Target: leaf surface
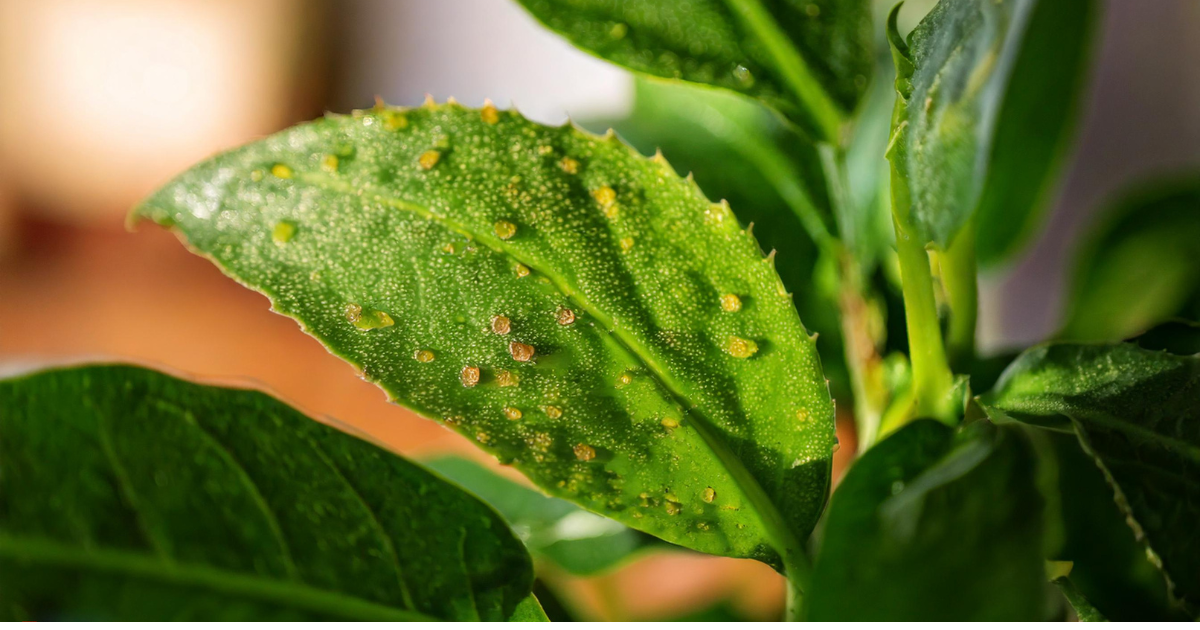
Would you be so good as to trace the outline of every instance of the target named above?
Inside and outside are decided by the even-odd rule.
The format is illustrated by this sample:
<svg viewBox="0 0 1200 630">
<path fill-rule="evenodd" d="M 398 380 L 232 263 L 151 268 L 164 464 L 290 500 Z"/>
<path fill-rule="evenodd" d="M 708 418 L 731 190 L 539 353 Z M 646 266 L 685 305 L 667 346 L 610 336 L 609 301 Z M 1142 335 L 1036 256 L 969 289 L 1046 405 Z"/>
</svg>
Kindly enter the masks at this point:
<svg viewBox="0 0 1200 630">
<path fill-rule="evenodd" d="M 502 514 L 531 552 L 548 560 L 564 570 L 576 575 L 592 575 L 611 569 L 655 543 L 654 539 L 607 518 L 586 511 L 564 500 L 550 497 L 504 478 L 469 460 L 460 457 L 446 456 L 423 462 L 427 467 L 474 493 Z"/>
<path fill-rule="evenodd" d="M 398 456 L 317 422 L 263 393 L 194 384 L 141 367 L 106 365 L 56 369 L 0 382 L 0 615 L 12 619 L 201 620 L 505 620 L 530 593 L 534 573 L 527 553 L 499 515 L 475 498 Z"/>
<path fill-rule="evenodd" d="M 1200 519 L 1200 358 L 1146 350 L 1131 344 L 1090 345 L 1058 344 L 1030 349 L 1010 367 L 996 387 L 984 400 L 992 412 L 1037 425 L 1072 428 L 1085 452 L 1092 456 L 1112 487 L 1117 504 L 1153 562 L 1173 584 L 1176 595 L 1192 606 L 1200 596 L 1200 531 L 1194 526 Z"/>
<path fill-rule="evenodd" d="M 957 437 L 948 426 L 932 420 L 919 420 L 905 426 L 867 451 L 851 468 L 832 499 L 808 599 L 812 621 L 884 620 L 890 621 L 1043 620 L 1045 581 L 1041 546 L 1042 502 L 1035 486 L 1033 456 L 1018 434 L 983 423 L 971 424 Z"/>
<path fill-rule="evenodd" d="M 889 157 L 907 185 L 912 207 L 900 209 L 920 239 L 945 248 L 978 209 L 980 254 L 985 262 L 993 261 L 1016 246 L 1038 214 L 1034 211 L 1043 204 L 1074 119 L 1076 95 L 1082 83 L 1092 23 L 1098 11 L 1095 0 L 943 0 L 917 25 L 904 44 L 894 32 L 892 40 L 900 59 L 899 101 Z"/>
<path fill-rule="evenodd" d="M 1145 184 L 1121 197 L 1086 239 L 1075 262 L 1067 321 L 1060 335 L 1074 341 L 1117 341 L 1139 333 L 1174 316 L 1200 317 L 1200 267 L 1194 263 L 1200 255 L 1200 176 Z"/>
<path fill-rule="evenodd" d="M 440 420 L 521 471 L 548 492 L 674 543 L 708 553 L 776 561 L 798 551 L 823 507 L 829 484 L 834 433 L 832 405 L 814 346 L 770 262 L 725 205 L 712 203 L 661 159 L 647 160 L 615 138 L 532 124 L 515 113 L 430 105 L 409 110 L 379 108 L 299 126 L 198 165 L 154 195 L 136 213 L 174 227 L 194 250 L 214 260 L 230 276 L 270 297 L 275 310 L 299 321 L 303 328 L 405 406 Z"/>
<path fill-rule="evenodd" d="M 624 67 L 653 76 L 718 86 L 761 99 L 814 131 L 820 139 L 837 140 L 842 117 L 854 109 L 865 88 L 873 66 L 872 6 L 868 0 L 816 0 L 801 3 L 779 0 L 519 0 L 539 21 L 586 51 Z"/>
</svg>

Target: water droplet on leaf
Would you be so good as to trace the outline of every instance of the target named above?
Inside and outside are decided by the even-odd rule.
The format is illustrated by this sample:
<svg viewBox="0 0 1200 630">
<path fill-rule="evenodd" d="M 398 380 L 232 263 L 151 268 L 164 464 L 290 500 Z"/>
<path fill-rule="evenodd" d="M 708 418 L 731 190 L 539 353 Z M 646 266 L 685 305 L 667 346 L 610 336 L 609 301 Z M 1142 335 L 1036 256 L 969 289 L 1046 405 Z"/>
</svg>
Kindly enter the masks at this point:
<svg viewBox="0 0 1200 630">
<path fill-rule="evenodd" d="M 510 420 L 517 420 L 522 418 L 523 414 L 521 410 L 514 407 L 507 406 L 503 408 L 503 412 L 506 418 Z"/>
<path fill-rule="evenodd" d="M 752 356 L 759 350 L 756 342 L 735 336 L 730 336 L 726 342 L 725 351 L 732 356 L 736 358 L 746 359 Z"/>
<path fill-rule="evenodd" d="M 288 166 L 284 164 L 275 164 L 271 169 L 271 174 L 276 177 L 282 179 L 291 179 L 293 176 L 293 170 Z"/>
<path fill-rule="evenodd" d="M 420 349 L 414 352 L 414 357 L 418 362 L 427 363 L 434 361 L 435 357 L 434 353 L 427 349 Z"/>
<path fill-rule="evenodd" d="M 425 170 L 431 169 L 439 162 L 441 154 L 438 150 L 428 150 L 420 155 L 418 162 L 420 167 Z"/>
<path fill-rule="evenodd" d="M 517 232 L 517 226 L 511 222 L 503 220 L 495 222 L 493 229 L 495 235 L 502 240 L 507 240 L 512 238 Z"/>
<path fill-rule="evenodd" d="M 720 304 L 723 311 L 730 312 L 736 312 L 740 311 L 742 307 L 742 303 L 739 297 L 734 294 L 725 294 L 720 299 Z"/>
<path fill-rule="evenodd" d="M 473 366 L 464 366 L 460 373 L 460 379 L 464 387 L 471 388 L 478 384 L 481 373 L 479 367 Z"/>
</svg>

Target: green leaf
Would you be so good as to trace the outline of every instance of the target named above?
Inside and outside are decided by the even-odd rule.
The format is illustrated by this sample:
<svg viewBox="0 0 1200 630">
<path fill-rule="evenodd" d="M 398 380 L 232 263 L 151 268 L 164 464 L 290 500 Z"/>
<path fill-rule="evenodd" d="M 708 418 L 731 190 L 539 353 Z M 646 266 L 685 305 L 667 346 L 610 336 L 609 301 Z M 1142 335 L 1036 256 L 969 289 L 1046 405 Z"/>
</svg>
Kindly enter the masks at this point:
<svg viewBox="0 0 1200 630">
<path fill-rule="evenodd" d="M 959 435 L 941 422 L 918 419 L 869 449 L 851 468 L 833 496 L 809 592 L 810 619 L 819 621 L 874 620 L 968 621 L 1044 619 L 1045 581 L 1041 548 L 1042 502 L 1035 486 L 1033 456 L 1018 434 L 980 422 L 966 427 Z"/>
<path fill-rule="evenodd" d="M 506 620 L 510 622 L 548 622 L 550 621 L 537 598 L 532 593 L 518 603 L 518 604 L 512 615 Z"/>
<path fill-rule="evenodd" d="M 873 61 L 872 12 L 870 0 L 813 0 L 806 2 L 775 0 L 519 0 L 540 22 L 581 48 L 611 62 L 644 74 L 717 86 L 759 98 L 798 121 L 822 139 L 837 142 L 845 113 L 853 111 L 867 84 Z"/>
<path fill-rule="evenodd" d="M 1200 596 L 1200 535 L 1195 524 L 1200 521 L 1200 398 L 1196 395 L 1200 382 L 1200 356 L 1182 356 L 1142 349 L 1131 344 L 1093 345 L 1059 344 L 1030 349 L 1008 369 L 994 391 L 983 400 L 991 413 L 1038 425 L 1073 429 L 1084 451 L 1093 457 L 1114 490 L 1116 502 L 1155 565 L 1161 568 L 1181 598 L 1194 604 Z"/>
<path fill-rule="evenodd" d="M 654 540 L 614 521 L 583 510 L 568 502 L 547 496 L 495 474 L 480 465 L 460 457 L 446 456 L 423 462 L 427 467 L 467 489 L 495 508 L 509 523 L 531 552 L 544 558 L 570 573 L 577 575 L 591 575 L 612 569 L 638 552 L 653 544 Z"/>
<path fill-rule="evenodd" d="M 0 382 L 0 617 L 13 619 L 208 620 L 505 620 L 530 593 L 533 575 L 531 559 L 500 517 L 480 501 L 402 458 L 311 419 L 263 393 L 194 384 L 143 368 L 109 365 L 56 369 Z"/>
<path fill-rule="evenodd" d="M 679 178 L 663 159 L 646 160 L 614 137 L 594 137 L 569 126 L 551 128 L 532 123 L 514 113 L 429 104 L 413 110 L 380 108 L 305 124 L 200 164 L 158 192 L 136 214 L 174 227 L 194 250 L 214 260 L 230 276 L 270 297 L 274 310 L 298 320 L 303 328 L 405 406 L 443 422 L 517 468 L 547 492 L 661 538 L 703 552 L 769 561 L 796 559 L 826 500 L 835 435 L 833 409 L 814 346 L 768 258 L 725 205 L 710 203 L 693 183 Z M 289 239 L 273 238 L 280 223 L 295 226 Z"/>
<path fill-rule="evenodd" d="M 1070 578 L 1062 577 L 1052 581 L 1059 588 L 1075 612 L 1079 622 L 1104 622 L 1109 621 L 1088 600 L 1074 585 Z"/>
<path fill-rule="evenodd" d="M 1122 196 L 1087 238 L 1075 262 L 1068 316 L 1060 336 L 1074 341 L 1117 341 L 1143 331 L 1174 316 L 1200 316 L 1200 267 L 1194 263 L 1200 255 L 1200 177 L 1191 178 L 1149 183 Z"/>
<path fill-rule="evenodd" d="M 893 30 L 892 41 L 901 59 L 898 105 L 889 157 L 907 184 L 912 208 L 900 208 L 901 219 L 915 228 L 916 237 L 944 248 L 978 210 L 980 257 L 992 263 L 1014 248 L 1033 224 L 1052 187 L 1075 114 L 1093 24 L 1098 11 L 1095 0 L 942 0 L 917 26 L 904 44 Z"/>
</svg>

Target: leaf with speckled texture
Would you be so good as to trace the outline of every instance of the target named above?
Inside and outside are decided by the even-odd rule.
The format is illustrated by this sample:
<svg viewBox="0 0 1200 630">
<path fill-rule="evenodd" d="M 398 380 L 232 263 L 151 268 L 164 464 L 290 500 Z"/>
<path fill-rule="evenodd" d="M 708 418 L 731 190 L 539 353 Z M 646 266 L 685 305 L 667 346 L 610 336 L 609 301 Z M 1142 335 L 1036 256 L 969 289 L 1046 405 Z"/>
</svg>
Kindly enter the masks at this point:
<svg viewBox="0 0 1200 630">
<path fill-rule="evenodd" d="M 712 85 L 755 97 L 809 126 L 815 124 L 810 103 L 798 96 L 762 28 L 745 18 L 746 5 L 762 10 L 764 19 L 773 21 L 783 45 L 792 48 L 787 57 L 800 60 L 809 73 L 805 85 L 821 93 L 843 112 L 853 112 L 866 87 L 873 67 L 874 43 L 870 0 L 764 0 L 650 0 L 519 0 L 538 20 L 579 47 L 602 58 L 635 71 L 659 77 Z"/>
<path fill-rule="evenodd" d="M 938 421 L 924 419 L 908 424 L 867 451 L 848 472 L 831 501 L 824 537 L 815 564 L 809 600 L 809 617 L 816 621 L 952 621 L 1043 620 L 1046 586 L 1042 553 L 1042 502 L 1035 484 L 1033 454 L 1018 432 L 979 421 L 957 433 Z"/>
<path fill-rule="evenodd" d="M 1015 361 L 984 401 L 991 413 L 1043 426 L 1073 429 L 1084 451 L 1091 455 L 1113 488 L 1117 504 L 1154 562 L 1175 586 L 1175 594 L 1193 609 L 1200 598 L 1200 509 L 1200 355 L 1181 356 L 1162 351 L 1147 350 L 1131 344 L 1088 345 L 1058 344 L 1031 349 Z"/>
<path fill-rule="evenodd" d="M 899 68 L 898 99 L 889 158 L 907 186 L 912 208 L 900 207 L 901 219 L 912 226 L 921 240 L 945 248 L 971 217 L 980 211 L 979 250 L 985 262 L 994 262 L 1016 246 L 1031 224 L 1050 184 L 1075 110 L 1073 104 L 1083 71 L 1091 24 L 1098 13 L 1095 0 L 942 0 L 923 19 L 903 43 L 896 32 L 890 34 Z"/>
<path fill-rule="evenodd" d="M 777 562 L 799 551 L 827 499 L 834 435 L 834 411 L 815 348 L 779 278 L 751 235 L 742 230 L 727 205 L 712 203 L 661 159 L 646 159 L 616 138 L 592 136 L 570 126 L 542 127 L 513 112 L 430 104 L 416 109 L 378 108 L 304 124 L 198 165 L 152 196 L 136 213 L 168 226 L 235 279 L 269 296 L 276 311 L 287 315 L 403 405 L 441 421 L 521 471 L 548 492 L 661 538 L 702 552 Z M 295 229 L 285 241 L 275 238 L 275 226 L 286 222 Z"/>
<path fill-rule="evenodd" d="M 179 620 L 505 620 L 519 610 L 523 619 L 536 612 L 528 602 L 533 579 L 532 560 L 499 515 L 471 495 L 396 455 L 313 420 L 264 393 L 196 384 L 144 368 L 119 364 L 54 369 L 0 382 L 0 619 Z"/>
</svg>

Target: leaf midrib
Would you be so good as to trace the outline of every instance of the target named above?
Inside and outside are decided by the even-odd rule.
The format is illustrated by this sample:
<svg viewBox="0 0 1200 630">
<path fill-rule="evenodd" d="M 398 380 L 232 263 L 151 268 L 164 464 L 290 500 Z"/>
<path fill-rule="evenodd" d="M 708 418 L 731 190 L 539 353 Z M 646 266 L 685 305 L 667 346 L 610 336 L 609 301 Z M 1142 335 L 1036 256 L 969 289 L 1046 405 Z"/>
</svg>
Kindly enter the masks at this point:
<svg viewBox="0 0 1200 630">
<path fill-rule="evenodd" d="M 138 578 L 147 578 L 159 582 L 202 588 L 217 593 L 242 597 L 276 605 L 284 605 L 335 618 L 361 620 L 438 621 L 422 613 L 400 609 L 296 582 L 290 582 L 248 575 L 203 565 L 174 562 L 167 564 L 152 556 L 122 550 L 87 548 L 47 539 L 0 533 L 0 558 L 60 567 L 70 567 Z"/>
<path fill-rule="evenodd" d="M 331 191 L 349 194 L 369 193 L 376 200 L 398 209 L 411 212 L 484 244 L 509 256 L 546 277 L 557 290 L 602 324 L 606 330 L 650 371 L 669 394 L 694 421 L 693 426 L 704 442 L 727 470 L 734 481 L 757 511 L 770 540 L 777 548 L 789 573 L 800 573 L 794 578 L 803 579 L 808 575 L 808 563 L 798 539 L 787 526 L 782 514 L 744 464 L 716 434 L 715 429 L 683 392 L 668 372 L 638 340 L 623 332 L 609 316 L 594 305 L 551 267 L 518 255 L 502 240 L 484 233 L 477 233 L 467 225 L 436 213 L 428 208 L 385 194 L 368 185 L 356 187 L 321 173 L 303 171 L 296 174 L 297 180 Z"/>
</svg>

